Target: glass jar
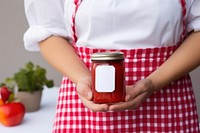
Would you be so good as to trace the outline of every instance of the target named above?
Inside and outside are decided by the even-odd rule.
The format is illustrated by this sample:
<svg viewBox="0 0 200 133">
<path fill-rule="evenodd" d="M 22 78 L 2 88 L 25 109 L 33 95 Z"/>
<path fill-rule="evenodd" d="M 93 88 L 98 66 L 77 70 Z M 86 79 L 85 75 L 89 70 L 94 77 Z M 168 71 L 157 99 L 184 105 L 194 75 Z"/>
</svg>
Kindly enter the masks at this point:
<svg viewBox="0 0 200 133">
<path fill-rule="evenodd" d="M 91 75 L 92 73 L 92 85 L 93 97 L 93 101 L 96 103 L 112 103 L 123 102 L 125 97 L 125 73 L 124 58 L 124 54 L 121 52 L 99 52 L 101 53 L 96 53 L 92 54 L 91 58 L 92 62 Z"/>
</svg>

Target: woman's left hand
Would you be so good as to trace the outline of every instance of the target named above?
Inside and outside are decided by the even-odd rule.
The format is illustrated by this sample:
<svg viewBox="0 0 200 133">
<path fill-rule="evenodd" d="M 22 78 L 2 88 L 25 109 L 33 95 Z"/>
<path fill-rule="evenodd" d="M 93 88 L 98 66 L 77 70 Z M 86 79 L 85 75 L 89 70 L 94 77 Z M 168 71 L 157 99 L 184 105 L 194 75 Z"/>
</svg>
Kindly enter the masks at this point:
<svg viewBox="0 0 200 133">
<path fill-rule="evenodd" d="M 136 109 L 142 102 L 146 100 L 146 98 L 150 96 L 154 91 L 154 88 L 151 80 L 149 79 L 145 79 L 138 81 L 135 85 L 131 86 L 127 86 L 126 89 L 126 91 L 125 102 L 115 104 L 111 105 L 110 104 L 109 110 L 112 111 L 117 111 L 131 109 Z"/>
</svg>

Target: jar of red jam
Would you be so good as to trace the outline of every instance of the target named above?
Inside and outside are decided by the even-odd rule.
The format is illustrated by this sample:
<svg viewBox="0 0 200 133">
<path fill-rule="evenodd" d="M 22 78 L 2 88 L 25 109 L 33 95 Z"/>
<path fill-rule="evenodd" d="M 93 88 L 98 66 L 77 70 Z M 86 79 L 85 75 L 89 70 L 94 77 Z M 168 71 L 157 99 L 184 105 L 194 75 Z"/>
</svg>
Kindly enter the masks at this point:
<svg viewBox="0 0 200 133">
<path fill-rule="evenodd" d="M 99 52 L 101 53 L 96 53 L 92 54 L 91 58 L 92 62 L 91 75 L 92 73 L 92 89 L 94 97 L 93 96 L 93 101 L 96 103 L 114 103 L 123 102 L 125 97 L 125 73 L 124 58 L 124 54 L 121 52 Z"/>
</svg>

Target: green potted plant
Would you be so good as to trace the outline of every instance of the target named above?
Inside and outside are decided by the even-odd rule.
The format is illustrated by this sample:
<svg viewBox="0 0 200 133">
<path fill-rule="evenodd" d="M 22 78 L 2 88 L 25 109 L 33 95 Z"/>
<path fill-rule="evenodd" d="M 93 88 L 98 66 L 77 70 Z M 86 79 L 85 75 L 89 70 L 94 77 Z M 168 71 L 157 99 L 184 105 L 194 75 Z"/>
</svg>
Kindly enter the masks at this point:
<svg viewBox="0 0 200 133">
<path fill-rule="evenodd" d="M 21 68 L 18 72 L 14 73 L 14 76 L 10 78 L 7 79 L 7 84 L 12 84 L 14 83 L 17 89 L 16 89 L 17 91 L 15 95 L 15 97 L 19 99 L 25 106 L 27 112 L 31 112 L 36 111 L 40 108 L 40 104 L 42 95 L 42 91 L 46 85 L 47 88 L 50 88 L 54 86 L 54 81 L 52 80 L 47 79 L 46 74 L 46 69 L 39 66 L 40 65 L 35 65 L 31 62 L 27 62 L 29 63 L 26 63 L 24 68 Z"/>
</svg>

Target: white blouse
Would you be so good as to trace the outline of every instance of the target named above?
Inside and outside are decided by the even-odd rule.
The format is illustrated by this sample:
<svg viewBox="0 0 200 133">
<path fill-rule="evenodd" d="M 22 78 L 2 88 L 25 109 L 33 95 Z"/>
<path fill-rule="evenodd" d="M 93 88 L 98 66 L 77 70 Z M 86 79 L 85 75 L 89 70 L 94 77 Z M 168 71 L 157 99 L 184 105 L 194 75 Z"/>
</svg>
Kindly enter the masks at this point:
<svg viewBox="0 0 200 133">
<path fill-rule="evenodd" d="M 75 17 L 76 25 L 76 30 L 78 38 L 77 45 L 95 48 L 112 48 L 120 49 L 141 48 L 165 46 L 175 45 L 179 40 L 183 29 L 182 16 L 182 9 L 179 0 L 107 0 L 82 0 Z M 26 49 L 30 51 L 39 51 L 38 42 L 39 42 L 53 35 L 60 36 L 67 38 L 72 39 L 73 33 L 71 28 L 72 24 L 72 15 L 74 14 L 75 6 L 73 0 L 25 0 L 25 12 L 30 26 L 24 34 L 24 44 Z M 196 31 L 200 31 L 200 0 L 186 0 L 187 6 L 187 30 L 188 32 L 192 30 Z"/>
</svg>

